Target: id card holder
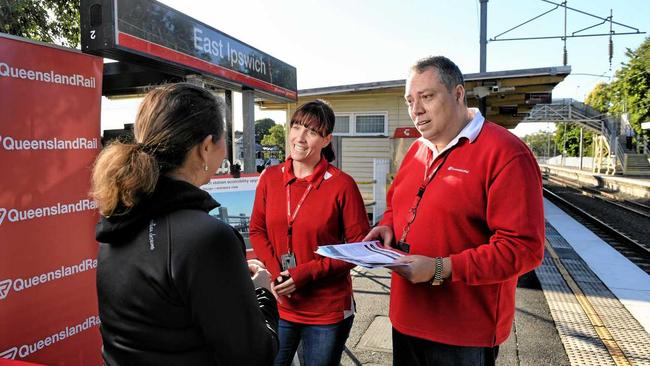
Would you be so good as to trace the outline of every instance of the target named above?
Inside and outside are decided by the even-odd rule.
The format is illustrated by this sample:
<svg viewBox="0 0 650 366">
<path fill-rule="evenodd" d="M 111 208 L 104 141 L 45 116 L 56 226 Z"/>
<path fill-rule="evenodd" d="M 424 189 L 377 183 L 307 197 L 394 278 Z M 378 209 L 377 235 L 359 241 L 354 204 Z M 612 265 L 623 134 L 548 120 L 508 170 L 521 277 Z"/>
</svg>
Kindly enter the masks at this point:
<svg viewBox="0 0 650 366">
<path fill-rule="evenodd" d="M 409 253 L 410 251 L 410 246 L 407 242 L 401 241 L 399 241 L 395 246 L 396 248 L 406 253 Z"/>
<path fill-rule="evenodd" d="M 288 254 L 283 254 L 281 257 L 281 266 L 283 271 L 296 267 L 296 261 L 295 254 L 293 253 L 286 253 Z"/>
</svg>

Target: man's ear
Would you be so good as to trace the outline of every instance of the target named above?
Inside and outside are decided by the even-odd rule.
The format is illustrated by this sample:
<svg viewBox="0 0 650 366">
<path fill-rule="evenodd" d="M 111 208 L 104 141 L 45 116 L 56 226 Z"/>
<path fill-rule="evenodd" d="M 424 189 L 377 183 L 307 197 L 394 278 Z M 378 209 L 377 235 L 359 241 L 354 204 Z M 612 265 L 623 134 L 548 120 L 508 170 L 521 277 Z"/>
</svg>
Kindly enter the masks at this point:
<svg viewBox="0 0 650 366">
<path fill-rule="evenodd" d="M 458 102 L 463 103 L 464 103 L 465 97 L 465 91 L 464 86 L 459 84 L 455 88 L 455 96 Z"/>
</svg>

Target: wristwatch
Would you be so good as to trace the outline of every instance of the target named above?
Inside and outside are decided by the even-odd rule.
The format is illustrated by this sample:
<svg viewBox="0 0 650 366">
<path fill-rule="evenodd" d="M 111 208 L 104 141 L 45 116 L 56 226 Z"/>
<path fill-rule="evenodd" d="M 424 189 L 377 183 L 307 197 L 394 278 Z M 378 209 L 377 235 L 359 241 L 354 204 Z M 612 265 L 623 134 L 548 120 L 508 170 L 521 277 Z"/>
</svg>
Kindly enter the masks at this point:
<svg viewBox="0 0 650 366">
<path fill-rule="evenodd" d="M 435 268 L 433 277 L 431 281 L 431 285 L 436 286 L 442 285 L 443 281 L 444 281 L 442 277 L 443 267 L 443 258 L 441 257 L 435 257 L 434 260 Z"/>
</svg>

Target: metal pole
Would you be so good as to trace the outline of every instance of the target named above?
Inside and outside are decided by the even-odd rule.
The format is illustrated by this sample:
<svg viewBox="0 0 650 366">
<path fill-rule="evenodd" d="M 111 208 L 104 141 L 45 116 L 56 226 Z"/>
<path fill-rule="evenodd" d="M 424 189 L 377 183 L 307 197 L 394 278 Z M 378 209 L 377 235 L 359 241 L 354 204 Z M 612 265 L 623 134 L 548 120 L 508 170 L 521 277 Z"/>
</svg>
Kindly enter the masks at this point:
<svg viewBox="0 0 650 366">
<path fill-rule="evenodd" d="M 550 127 L 549 130 L 547 132 L 547 150 L 546 152 L 547 158 L 550 158 L 550 135 L 551 137 Z"/>
<path fill-rule="evenodd" d="M 480 0 L 480 62 L 480 72 L 486 72 L 486 57 L 487 35 L 487 6 L 488 0 Z"/>
<path fill-rule="evenodd" d="M 224 93 L 225 110 L 226 140 L 227 151 L 226 155 L 231 167 L 234 163 L 236 157 L 233 148 L 233 142 L 234 136 L 232 116 L 232 90 L 225 90 Z"/>
<path fill-rule="evenodd" d="M 243 137 L 244 163 L 244 173 L 255 173 L 256 169 L 255 154 L 256 154 L 255 147 L 254 112 L 254 90 L 248 89 L 242 90 L 243 131 Z"/>
<path fill-rule="evenodd" d="M 580 160 L 579 164 L 579 168 L 582 172 L 583 166 L 583 128 L 580 128 L 580 135 L 579 152 Z"/>
<path fill-rule="evenodd" d="M 563 50 L 563 65 L 566 66 L 568 62 L 568 55 L 566 47 L 566 42 L 567 38 L 566 34 L 567 26 L 567 12 L 566 1 L 565 1 L 561 4 L 565 6 L 564 17 L 564 32 L 563 45 L 564 43 Z"/>
<path fill-rule="evenodd" d="M 487 6 L 488 0 L 480 0 L 480 13 L 481 11 L 480 20 L 480 73 L 486 72 L 486 57 L 487 35 Z M 482 115 L 487 118 L 486 107 L 487 109 L 487 101 L 486 97 L 479 98 L 479 109 Z"/>
</svg>

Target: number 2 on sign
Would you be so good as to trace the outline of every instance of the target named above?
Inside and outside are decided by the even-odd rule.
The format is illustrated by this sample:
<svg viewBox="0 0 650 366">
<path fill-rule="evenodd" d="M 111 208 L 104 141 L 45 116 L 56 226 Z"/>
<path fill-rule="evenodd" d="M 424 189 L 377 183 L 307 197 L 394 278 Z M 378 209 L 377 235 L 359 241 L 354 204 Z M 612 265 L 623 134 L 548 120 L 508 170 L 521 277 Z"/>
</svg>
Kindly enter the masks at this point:
<svg viewBox="0 0 650 366">
<path fill-rule="evenodd" d="M 91 30 L 90 33 L 90 37 L 91 39 L 95 39 L 96 37 L 95 32 L 96 32 L 95 30 Z"/>
</svg>

